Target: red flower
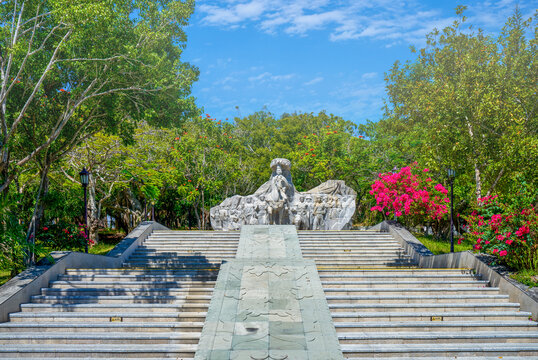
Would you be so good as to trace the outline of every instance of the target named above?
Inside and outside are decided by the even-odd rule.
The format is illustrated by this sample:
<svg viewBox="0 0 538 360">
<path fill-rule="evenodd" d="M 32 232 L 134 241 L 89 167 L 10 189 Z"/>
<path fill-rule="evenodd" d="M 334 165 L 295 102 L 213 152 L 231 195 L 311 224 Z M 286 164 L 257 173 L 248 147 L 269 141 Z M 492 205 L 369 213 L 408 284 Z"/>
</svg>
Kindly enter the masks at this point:
<svg viewBox="0 0 538 360">
<path fill-rule="evenodd" d="M 178 137 L 176 137 L 175 140 L 180 140 L 180 138 Z"/>
<path fill-rule="evenodd" d="M 48 227 L 43 227 L 43 230 L 46 231 L 48 230 Z"/>
</svg>

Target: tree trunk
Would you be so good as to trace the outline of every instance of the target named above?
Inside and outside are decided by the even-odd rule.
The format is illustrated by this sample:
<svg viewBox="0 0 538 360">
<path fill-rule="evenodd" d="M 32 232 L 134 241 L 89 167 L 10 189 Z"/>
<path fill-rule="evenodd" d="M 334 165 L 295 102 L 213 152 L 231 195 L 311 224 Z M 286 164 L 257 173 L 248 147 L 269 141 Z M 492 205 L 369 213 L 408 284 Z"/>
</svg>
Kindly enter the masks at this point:
<svg viewBox="0 0 538 360">
<path fill-rule="evenodd" d="M 88 186 L 88 224 L 86 224 L 89 234 L 89 239 L 93 241 L 96 245 L 98 242 L 98 233 L 97 233 L 99 226 L 99 221 L 97 205 L 96 197 L 95 184 L 95 180 L 91 176 Z"/>
</svg>

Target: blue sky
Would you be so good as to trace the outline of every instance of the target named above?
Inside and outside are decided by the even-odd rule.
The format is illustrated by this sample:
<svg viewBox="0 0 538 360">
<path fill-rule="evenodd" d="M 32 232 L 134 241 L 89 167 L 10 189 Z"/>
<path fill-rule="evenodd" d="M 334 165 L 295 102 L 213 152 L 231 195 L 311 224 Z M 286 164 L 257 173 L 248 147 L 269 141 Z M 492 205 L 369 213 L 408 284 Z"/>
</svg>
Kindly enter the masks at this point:
<svg viewBox="0 0 538 360">
<path fill-rule="evenodd" d="M 518 3 L 525 17 L 530 17 L 538 6 L 538 0 L 466 1 L 441 0 L 437 1 L 361 0 L 199 0 L 187 31 L 188 43 L 182 58 L 200 69 L 200 80 L 194 85 L 192 94 L 197 98 L 197 104 L 213 117 L 222 120 L 249 115 L 264 108 L 279 117 L 282 113 L 326 111 L 357 123 L 363 123 L 368 119 L 375 121 L 381 117 L 385 90 L 384 75 L 396 60 L 404 61 L 413 57 L 408 46 L 424 47 L 425 35 L 434 28 L 441 29 L 456 20 L 455 9 L 457 5 L 466 5 L 468 22 L 493 34 L 497 34 Z"/>
</svg>

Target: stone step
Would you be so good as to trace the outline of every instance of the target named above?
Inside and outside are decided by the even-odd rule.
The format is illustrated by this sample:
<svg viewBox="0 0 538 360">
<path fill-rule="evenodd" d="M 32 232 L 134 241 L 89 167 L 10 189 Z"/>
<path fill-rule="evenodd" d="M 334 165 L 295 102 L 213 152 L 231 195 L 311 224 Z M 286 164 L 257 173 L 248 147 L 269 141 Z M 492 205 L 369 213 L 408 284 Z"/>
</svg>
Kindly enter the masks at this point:
<svg viewBox="0 0 538 360">
<path fill-rule="evenodd" d="M 324 291 L 328 296 L 341 295 L 399 295 L 404 294 L 423 295 L 432 295 L 437 294 L 452 295 L 456 294 L 460 295 L 475 294 L 497 294 L 499 290 L 498 288 L 479 287 L 470 287 L 458 288 L 442 287 L 444 288 L 436 287 L 427 288 L 415 287 L 401 288 L 387 287 L 385 288 L 377 288 L 373 289 L 365 288 L 324 288 Z"/>
<path fill-rule="evenodd" d="M 398 304 L 421 303 L 426 301 L 430 303 L 452 303 L 456 304 L 474 302 L 488 303 L 495 302 L 509 302 L 509 296 L 500 294 L 490 295 L 473 295 L 469 294 L 461 295 L 440 295 L 436 294 L 428 295 L 414 295 L 400 294 L 398 295 L 369 295 L 349 296 L 345 295 L 337 296 L 327 296 L 327 300 L 329 304 L 347 303 L 360 304 Z"/>
<path fill-rule="evenodd" d="M 421 302 L 423 303 L 405 304 L 352 304 L 338 303 L 340 304 L 329 303 L 329 308 L 333 314 L 334 313 L 354 311 L 363 312 L 393 312 L 397 311 L 408 312 L 418 312 L 427 311 L 431 312 L 478 311 L 519 311 L 520 305 L 519 303 L 469 303 L 449 304 L 429 303 Z"/>
<path fill-rule="evenodd" d="M 362 258 L 354 260 L 353 259 L 320 260 L 311 257 L 305 256 L 304 259 L 310 259 L 315 260 L 317 266 L 320 267 L 342 268 L 342 266 L 352 267 L 356 268 L 360 267 L 377 266 L 401 266 L 405 265 L 414 266 L 414 263 L 408 258 L 396 259 L 393 257 L 381 258 L 383 257 L 369 258 Z"/>
<path fill-rule="evenodd" d="M 530 342 L 538 342 L 538 332 L 526 331 L 502 331 L 504 332 L 494 331 L 430 331 L 426 332 L 360 332 L 338 333 L 338 337 L 341 344 L 352 344 L 356 343 L 363 344 L 398 344 L 421 343 L 455 343 L 459 342 L 474 343 L 492 342 L 499 343 Z"/>
<path fill-rule="evenodd" d="M 438 311 L 429 311 L 425 309 L 421 312 L 402 311 L 360 312 L 332 312 L 332 317 L 334 322 L 342 322 L 357 321 L 361 322 L 398 321 L 432 321 L 432 318 L 441 317 L 443 322 L 467 320 L 465 321 L 521 320 L 528 319 L 532 314 L 528 312 L 512 311 L 456 311 L 452 312 Z"/>
<path fill-rule="evenodd" d="M 0 332 L 0 344 L 6 345 L 13 344 L 90 344 L 94 343 L 103 344 L 197 344 L 200 337 L 200 332 L 128 332 L 103 332 L 83 333 L 61 332 L 47 332 L 43 333 L 27 332 L 16 332 L 4 333 Z"/>
<path fill-rule="evenodd" d="M 520 356 L 503 356 L 501 357 L 493 355 L 489 356 L 485 355 L 466 356 L 458 355 L 457 357 L 453 356 L 438 356 L 434 357 L 424 356 L 420 356 L 419 360 L 482 360 L 521 360 L 524 359 Z M 381 356 L 376 356 L 375 359 L 378 360 L 392 360 L 396 359 L 401 360 L 416 360 L 417 356 L 410 357 L 406 356 L 389 357 Z M 352 360 L 364 359 L 364 357 L 362 358 L 353 357 L 352 355 L 348 355 L 345 359 Z"/>
<path fill-rule="evenodd" d="M 120 295 L 144 295 L 159 296 L 163 295 L 170 296 L 193 295 L 211 295 L 213 291 L 213 288 L 198 288 L 193 288 L 45 288 L 41 289 L 41 295 L 50 295 L 57 296 L 66 295 L 97 296 Z"/>
<path fill-rule="evenodd" d="M 303 254 L 318 254 L 322 255 L 327 254 L 327 256 L 332 253 L 337 254 L 348 254 L 356 252 L 376 253 L 379 252 L 391 252 L 393 253 L 402 252 L 403 254 L 404 250 L 399 246 L 388 246 L 384 245 L 375 247 L 368 244 L 363 245 L 334 247 L 332 246 L 327 248 L 315 247 L 302 247 L 301 249 Z"/>
<path fill-rule="evenodd" d="M 206 276 L 212 276 L 217 277 L 219 268 L 205 269 L 206 270 L 195 269 L 144 269 L 122 268 L 116 268 L 114 269 L 67 269 L 65 273 L 67 275 L 96 275 L 100 274 L 105 275 L 158 275 L 173 275 L 190 277 L 194 278 Z"/>
<path fill-rule="evenodd" d="M 24 345 L 19 344 L 15 345 L 7 345 L 0 347 L 0 357 L 25 357 L 38 358 L 42 357 L 69 358 L 81 357 L 102 358 L 126 358 L 157 357 L 193 358 L 197 347 L 197 344 L 159 344 L 155 345 L 147 344 L 101 344 L 66 344 L 62 345 L 54 344 L 50 344 Z"/>
<path fill-rule="evenodd" d="M 237 248 L 224 249 L 226 248 L 221 249 L 213 247 L 210 249 L 200 250 L 189 248 L 190 249 L 185 249 L 174 247 L 165 247 L 167 248 L 153 247 L 150 248 L 146 247 L 142 248 L 138 247 L 133 254 L 169 254 L 173 255 L 182 254 L 198 254 L 198 253 L 206 255 L 207 254 L 217 254 L 229 255 L 231 254 L 235 256 Z"/>
<path fill-rule="evenodd" d="M 175 262 L 188 263 L 221 263 L 225 259 L 230 259 L 235 258 L 235 255 L 209 256 L 199 255 L 194 256 L 171 254 L 164 254 L 160 253 L 152 254 L 140 254 L 134 253 L 129 257 L 128 262 L 145 261 L 157 262 L 170 260 Z"/>
<path fill-rule="evenodd" d="M 164 288 L 193 287 L 191 288 L 200 287 L 213 287 L 216 281 L 198 281 L 194 280 L 190 281 L 189 280 L 179 281 L 124 281 L 80 281 L 74 280 L 72 281 L 54 281 L 50 282 L 50 288 L 57 288 L 109 288 L 113 284 L 116 289 L 120 289 L 124 287 L 133 288 Z"/>
<path fill-rule="evenodd" d="M 476 343 L 456 343 L 452 344 L 437 344 L 434 346 L 424 346 L 424 344 L 350 344 L 342 345 L 342 351 L 345 356 L 353 356 L 357 358 L 370 358 L 375 354 L 376 359 L 378 356 L 393 357 L 408 356 L 412 355 L 419 359 L 423 355 L 431 355 L 437 353 L 444 356 L 455 356 L 463 355 L 470 356 L 480 355 L 497 356 L 499 359 L 505 356 L 534 356 L 538 355 L 538 343 L 499 343 L 501 344 L 491 343 L 480 344 Z"/>
<path fill-rule="evenodd" d="M 232 251 L 238 248 L 238 243 L 228 243 L 230 244 L 222 243 L 217 244 L 209 242 L 205 244 L 197 242 L 190 243 L 182 242 L 164 241 L 166 242 L 155 241 L 150 242 L 144 242 L 138 249 L 142 250 L 161 249 L 166 248 L 186 250 L 197 251 L 204 251 L 219 250 Z"/>
<path fill-rule="evenodd" d="M 194 295 L 172 296 L 166 295 L 152 296 L 136 295 L 100 296 L 50 296 L 36 295 L 31 297 L 31 301 L 34 303 L 47 304 L 127 304 L 131 303 L 142 304 L 158 304 L 162 303 L 173 304 L 183 304 L 187 302 L 192 304 L 209 303 L 211 299 L 211 295 Z"/>
<path fill-rule="evenodd" d="M 463 321 L 462 319 L 451 321 L 431 321 L 431 319 L 426 321 L 402 321 L 350 322 L 340 321 L 334 323 L 337 332 L 365 332 L 369 333 L 382 332 L 406 332 L 457 331 L 497 331 L 501 333 L 504 331 L 523 331 L 538 332 L 538 327 L 536 323 L 527 319 L 523 320 L 499 321 L 486 320 L 484 321 Z"/>
<path fill-rule="evenodd" d="M 56 312 L 26 312 L 10 313 L 10 322 L 49 322 L 54 321 L 77 322 L 97 322 L 114 321 L 110 318 L 121 318 L 121 322 L 170 322 L 177 321 L 202 322 L 205 320 L 206 312 L 169 312 L 165 313 L 143 312 L 128 312 L 121 310 L 121 311 L 82 313 Z"/>
<path fill-rule="evenodd" d="M 172 281 L 189 283 L 196 282 L 200 282 L 215 281 L 218 274 L 199 275 L 195 277 L 184 275 L 176 275 L 172 274 L 168 275 L 150 274 L 142 274 L 138 275 L 126 274 L 78 274 L 72 275 L 58 275 L 58 281 L 134 281 L 146 281 L 150 280 L 159 281 Z"/>
<path fill-rule="evenodd" d="M 357 269 L 337 270 L 337 271 L 329 269 L 317 269 L 320 276 L 328 274 L 333 275 L 344 276 L 348 275 L 352 276 L 369 275 L 395 275 L 393 276 L 402 275 L 438 275 L 445 276 L 462 274 L 467 275 L 474 275 L 469 269 L 425 269 L 414 267 L 412 268 L 402 268 L 396 269 L 392 268 L 378 269 Z"/>
<path fill-rule="evenodd" d="M 156 262 L 150 261 L 138 261 L 134 262 L 127 262 L 123 264 L 123 268 L 148 269 L 160 269 L 175 270 L 184 269 L 201 270 L 205 270 L 216 269 L 220 267 L 220 263 L 191 263 L 168 261 L 160 261 Z"/>
<path fill-rule="evenodd" d="M 0 333 L 7 332 L 33 332 L 37 333 L 54 332 L 86 333 L 87 332 L 104 332 L 108 333 L 127 332 L 168 332 L 172 333 L 183 332 L 201 332 L 204 324 L 203 321 L 195 322 L 184 321 L 178 322 L 111 322 L 109 318 L 106 322 L 83 322 L 79 323 L 73 322 L 33 322 L 35 323 L 14 322 L 0 323 Z"/>
<path fill-rule="evenodd" d="M 421 280 L 417 281 L 405 280 L 392 281 L 388 280 L 371 280 L 367 281 L 322 281 L 323 288 L 370 288 L 370 289 L 390 287 L 397 288 L 419 287 L 423 288 L 434 287 L 480 287 L 486 287 L 490 282 L 483 280 L 454 280 L 450 281 L 436 280 L 429 280 L 431 281 Z"/>
<path fill-rule="evenodd" d="M 74 313 L 87 312 L 143 312 L 152 313 L 156 312 L 163 313 L 192 312 L 206 312 L 208 308 L 209 302 L 204 303 L 193 303 L 175 304 L 159 303 L 141 304 L 143 303 L 130 304 L 126 303 L 122 304 L 64 304 L 31 303 L 21 304 L 20 307 L 22 312 L 70 312 Z"/>
<path fill-rule="evenodd" d="M 364 281 L 391 281 L 395 282 L 406 281 L 429 281 L 442 280 L 449 281 L 472 280 L 470 279 L 480 280 L 480 276 L 474 276 L 467 274 L 392 274 L 388 273 L 374 274 L 330 274 L 320 273 L 320 277 L 321 281 Z"/>
<path fill-rule="evenodd" d="M 357 259 L 373 258 L 374 259 L 385 258 L 396 259 L 405 257 L 402 252 L 395 251 L 391 250 L 385 251 L 365 251 L 357 250 L 359 251 L 344 252 L 340 252 L 328 251 L 321 253 L 313 253 L 303 252 L 302 254 L 304 258 L 308 258 L 323 259 L 324 261 L 331 260 L 345 260 L 354 261 Z"/>
</svg>

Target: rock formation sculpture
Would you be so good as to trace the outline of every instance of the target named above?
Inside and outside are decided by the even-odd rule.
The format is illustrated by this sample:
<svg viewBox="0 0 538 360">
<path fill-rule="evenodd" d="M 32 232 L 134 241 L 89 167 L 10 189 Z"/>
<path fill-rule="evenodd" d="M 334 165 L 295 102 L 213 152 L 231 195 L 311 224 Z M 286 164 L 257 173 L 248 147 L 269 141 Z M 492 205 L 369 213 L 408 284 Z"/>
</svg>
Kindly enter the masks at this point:
<svg viewBox="0 0 538 360">
<path fill-rule="evenodd" d="M 306 192 L 301 193 L 296 190 L 293 184 L 290 171 L 291 163 L 288 159 L 278 158 L 272 160 L 271 165 L 272 173 L 270 179 L 259 188 L 253 195 L 245 196 L 236 195 L 226 199 L 219 205 L 210 209 L 211 226 L 216 230 L 239 230 L 242 225 L 273 224 L 293 224 L 300 230 L 339 230 L 351 228 L 351 219 L 355 211 L 356 192 L 344 184 L 342 180 L 330 180 Z"/>
</svg>

